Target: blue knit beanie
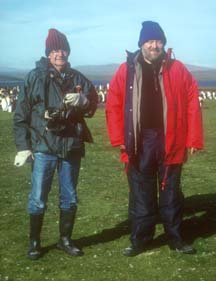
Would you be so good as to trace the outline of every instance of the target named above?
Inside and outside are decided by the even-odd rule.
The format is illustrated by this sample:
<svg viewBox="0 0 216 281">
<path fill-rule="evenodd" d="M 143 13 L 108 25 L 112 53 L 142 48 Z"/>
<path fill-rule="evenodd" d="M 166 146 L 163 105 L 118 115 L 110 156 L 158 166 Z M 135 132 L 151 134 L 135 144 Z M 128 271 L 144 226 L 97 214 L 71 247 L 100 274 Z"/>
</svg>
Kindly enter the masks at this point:
<svg viewBox="0 0 216 281">
<path fill-rule="evenodd" d="M 146 42 L 150 40 L 161 40 L 164 44 L 165 46 L 166 42 L 166 38 L 164 32 L 160 26 L 157 22 L 149 21 L 144 21 L 142 24 L 142 30 L 141 28 L 138 44 L 139 48 L 140 47 Z"/>
</svg>

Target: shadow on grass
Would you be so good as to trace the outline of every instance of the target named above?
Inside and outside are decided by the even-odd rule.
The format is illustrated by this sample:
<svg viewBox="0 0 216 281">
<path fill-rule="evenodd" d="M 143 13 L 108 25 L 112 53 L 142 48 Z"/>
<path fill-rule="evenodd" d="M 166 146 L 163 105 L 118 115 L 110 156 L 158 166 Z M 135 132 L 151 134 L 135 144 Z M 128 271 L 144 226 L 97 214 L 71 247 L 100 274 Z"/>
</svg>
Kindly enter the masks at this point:
<svg viewBox="0 0 216 281">
<path fill-rule="evenodd" d="M 45 247 L 42 247 L 42 252 L 41 257 L 42 257 L 48 253 L 48 252 L 52 250 L 57 249 L 56 245 L 58 244 L 56 243 L 49 245 Z"/>
<path fill-rule="evenodd" d="M 182 234 L 184 239 L 188 242 L 192 243 L 196 239 L 201 237 L 206 238 L 216 234 L 216 194 L 204 194 L 200 195 L 194 195 L 185 199 L 185 203 L 184 216 L 190 216 L 190 218 L 184 219 L 182 227 Z"/>
<path fill-rule="evenodd" d="M 185 199 L 185 205 L 184 216 L 187 217 L 183 220 L 182 229 L 182 235 L 184 240 L 189 243 L 193 243 L 196 239 L 201 237 L 206 238 L 216 234 L 216 194 L 204 194 L 200 195 L 196 195 L 189 197 Z M 113 241 L 122 237 L 130 234 L 129 220 L 125 220 L 112 228 L 103 230 L 99 233 L 88 236 L 75 240 L 75 244 L 81 248 L 91 246 L 102 243 Z M 149 248 L 150 249 L 158 248 L 167 244 L 167 242 L 165 234 L 161 234 L 154 239 Z M 57 246 L 54 244 L 47 247 L 43 248 L 43 252 L 46 253 L 50 250 L 55 248 Z"/>
<path fill-rule="evenodd" d="M 185 241 L 192 243 L 196 239 L 200 237 L 204 238 L 209 237 L 216 234 L 216 194 L 204 194 L 200 195 L 196 195 L 189 197 L 185 199 L 185 203 L 184 216 L 187 217 L 183 220 L 182 229 L 182 235 Z M 96 244 L 109 242 L 120 238 L 125 235 L 129 235 L 130 233 L 129 221 L 126 220 L 109 229 L 103 229 L 100 233 L 81 238 L 76 240 L 76 242 L 79 246 L 84 247 L 90 246 Z M 151 249 L 161 247 L 167 243 L 165 235 L 162 234 L 155 238 L 151 246 Z"/>
</svg>

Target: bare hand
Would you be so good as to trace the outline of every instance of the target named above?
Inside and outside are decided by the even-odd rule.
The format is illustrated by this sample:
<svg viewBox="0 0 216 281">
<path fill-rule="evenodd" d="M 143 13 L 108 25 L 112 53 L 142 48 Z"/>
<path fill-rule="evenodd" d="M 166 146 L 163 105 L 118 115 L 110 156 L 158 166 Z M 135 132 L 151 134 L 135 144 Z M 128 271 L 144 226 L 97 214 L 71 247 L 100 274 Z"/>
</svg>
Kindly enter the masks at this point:
<svg viewBox="0 0 216 281">
<path fill-rule="evenodd" d="M 124 146 L 126 145 L 120 145 L 120 151 L 123 152 L 124 152 L 126 147 Z"/>
<path fill-rule="evenodd" d="M 197 149 L 193 147 L 189 148 L 190 155 L 192 155 L 196 153 L 197 151 Z"/>
</svg>

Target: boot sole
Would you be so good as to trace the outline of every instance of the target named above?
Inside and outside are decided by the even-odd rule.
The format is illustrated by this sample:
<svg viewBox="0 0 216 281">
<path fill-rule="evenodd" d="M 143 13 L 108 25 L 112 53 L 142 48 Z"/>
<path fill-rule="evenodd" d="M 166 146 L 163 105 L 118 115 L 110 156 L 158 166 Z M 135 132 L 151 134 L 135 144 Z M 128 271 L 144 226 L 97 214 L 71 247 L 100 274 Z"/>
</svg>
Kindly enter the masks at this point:
<svg viewBox="0 0 216 281">
<path fill-rule="evenodd" d="M 29 260 L 37 260 L 42 257 L 42 253 L 37 254 L 33 255 L 30 255 L 28 252 L 27 256 Z"/>
<path fill-rule="evenodd" d="M 57 249 L 63 251 L 69 255 L 72 256 L 77 257 L 85 255 L 83 254 L 85 253 L 81 251 L 81 250 L 77 252 L 73 252 L 70 250 L 69 250 L 60 244 L 57 244 L 56 247 Z"/>
</svg>

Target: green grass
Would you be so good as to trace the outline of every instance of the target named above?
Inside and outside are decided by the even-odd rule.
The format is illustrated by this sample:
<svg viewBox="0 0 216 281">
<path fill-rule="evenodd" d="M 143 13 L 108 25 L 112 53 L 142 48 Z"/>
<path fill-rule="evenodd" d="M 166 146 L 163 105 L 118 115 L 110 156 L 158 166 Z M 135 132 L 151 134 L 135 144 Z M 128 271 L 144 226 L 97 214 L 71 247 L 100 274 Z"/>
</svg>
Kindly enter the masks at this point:
<svg viewBox="0 0 216 281">
<path fill-rule="evenodd" d="M 42 245 L 46 251 L 45 255 L 38 261 L 29 261 L 26 257 L 28 245 L 28 217 L 26 209 L 28 195 L 30 188 L 30 167 L 26 165 L 20 168 L 13 167 L 13 161 L 16 154 L 12 131 L 12 114 L 0 111 L 0 136 L 1 158 L 0 175 L 1 179 L 0 214 L 1 218 L 0 239 L 0 280 L 28 281 L 49 280 L 64 281 L 68 280 L 87 281 L 136 281 L 169 281 L 173 280 L 194 281 L 215 281 L 216 271 L 216 184 L 215 170 L 216 148 L 216 103 L 213 101 L 204 103 L 203 111 L 205 134 L 205 150 L 190 158 L 183 171 L 182 185 L 186 200 L 183 230 L 186 241 L 193 243 L 197 250 L 197 254 L 190 256 L 178 254 L 170 250 L 165 243 L 162 225 L 157 225 L 155 240 L 150 250 L 134 258 L 127 258 L 122 255 L 122 249 L 129 244 L 128 238 L 129 234 L 127 219 L 128 186 L 123 171 L 123 166 L 119 161 L 118 151 L 110 146 L 107 136 L 104 109 L 99 109 L 94 117 L 88 123 L 94 136 L 95 144 L 86 145 L 86 156 L 82 163 L 78 189 L 79 201 L 79 208 L 73 236 L 77 244 L 81 246 L 86 254 L 82 257 L 76 258 L 68 256 L 54 247 L 58 237 L 58 186 L 56 177 L 49 198 L 49 202 L 42 233 Z"/>
</svg>

